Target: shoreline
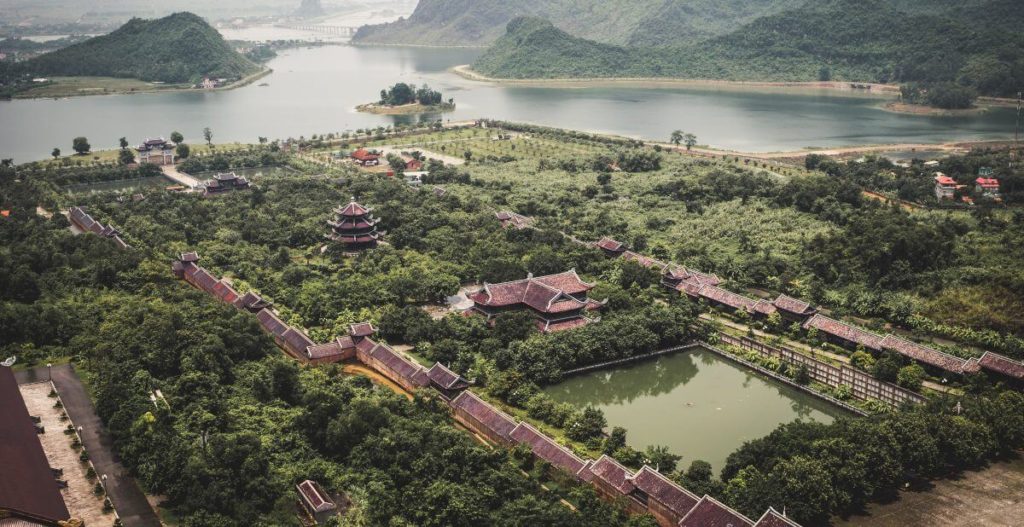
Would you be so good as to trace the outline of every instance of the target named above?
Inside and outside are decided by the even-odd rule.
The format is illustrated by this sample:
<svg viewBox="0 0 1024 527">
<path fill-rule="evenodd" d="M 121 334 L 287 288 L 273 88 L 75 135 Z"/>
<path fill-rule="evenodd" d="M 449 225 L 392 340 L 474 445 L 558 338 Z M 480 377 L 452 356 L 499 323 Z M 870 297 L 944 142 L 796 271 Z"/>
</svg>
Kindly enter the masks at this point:
<svg viewBox="0 0 1024 527">
<path fill-rule="evenodd" d="M 989 111 L 989 106 L 983 103 L 971 108 L 963 109 L 945 109 L 916 104 L 893 101 L 882 106 L 881 109 L 888 112 L 895 113 L 924 116 L 943 117 L 957 117 L 981 115 Z"/>
<path fill-rule="evenodd" d="M 417 103 L 398 106 L 383 106 L 376 103 L 368 103 L 354 107 L 357 112 L 379 115 L 413 115 L 439 113 L 446 113 L 455 111 L 455 106 L 447 103 L 443 103 L 439 105 L 427 106 Z"/>
<path fill-rule="evenodd" d="M 450 71 L 468 80 L 498 84 L 537 87 L 585 88 L 619 86 L 660 89 L 661 88 L 682 88 L 680 87 L 778 91 L 814 90 L 841 92 L 845 95 L 853 95 L 878 98 L 898 95 L 900 90 L 898 85 L 870 83 L 857 83 L 842 81 L 819 81 L 811 82 L 789 81 L 734 81 L 726 80 L 647 77 L 571 78 L 541 79 L 506 79 L 489 77 L 471 69 L 471 65 L 454 66 Z M 869 87 L 864 89 L 853 89 L 852 84 Z"/>
<path fill-rule="evenodd" d="M 20 94 L 15 94 L 10 100 L 18 100 L 65 99 L 88 97 L 128 95 L 140 95 L 191 92 L 216 92 L 232 90 L 250 85 L 274 72 L 273 68 L 265 67 L 259 71 L 227 85 L 210 89 L 202 89 L 173 85 L 163 88 L 155 84 L 153 89 L 138 90 L 124 89 L 112 91 L 98 92 L 79 91 L 72 93 L 40 95 L 30 95 L 31 90 Z M 83 77 L 56 77 L 64 79 L 86 79 L 91 77 L 85 76 Z M 136 79 L 124 79 L 122 80 L 143 82 Z"/>
</svg>

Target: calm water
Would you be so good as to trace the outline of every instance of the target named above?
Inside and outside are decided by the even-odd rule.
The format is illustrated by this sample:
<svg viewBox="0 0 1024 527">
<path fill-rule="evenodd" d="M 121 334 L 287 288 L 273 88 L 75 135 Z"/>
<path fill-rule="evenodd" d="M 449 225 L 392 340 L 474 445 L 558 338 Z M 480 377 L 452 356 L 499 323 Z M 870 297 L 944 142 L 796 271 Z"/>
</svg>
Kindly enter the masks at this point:
<svg viewBox="0 0 1024 527">
<path fill-rule="evenodd" d="M 415 118 L 361 114 L 352 110 L 356 105 L 377 99 L 380 89 L 399 81 L 428 84 L 456 100 L 458 110 L 443 117 L 454 120 L 488 117 L 665 140 L 674 128 L 696 133 L 701 143 L 750 151 L 770 151 L 853 144 L 1002 138 L 1013 135 L 1013 111 L 1005 108 L 974 117 L 926 117 L 894 114 L 877 109 L 879 99 L 806 93 L 758 93 L 734 90 L 610 88 L 577 88 L 573 89 L 506 87 L 468 81 L 448 71 L 453 66 L 472 62 L 480 50 L 329 47 L 288 50 L 270 64 L 275 72 L 256 85 L 225 92 L 193 92 L 0 102 L 0 156 L 21 161 L 45 158 L 54 146 L 70 149 L 72 137 L 85 134 L 95 148 L 115 148 L 119 137 L 126 136 L 133 142 L 178 130 L 193 142 L 201 141 L 203 127 L 212 127 L 215 141 L 254 141 L 260 136 L 275 138 L 333 132 L 405 121 Z"/>
<path fill-rule="evenodd" d="M 694 459 L 702 459 L 712 464 L 716 473 L 723 467 L 727 456 L 747 441 L 765 436 L 780 424 L 800 419 L 831 423 L 835 418 L 849 416 L 845 411 L 790 387 L 754 374 L 708 351 L 695 350 L 638 363 L 628 367 L 574 377 L 544 390 L 555 399 L 582 407 L 589 405 L 602 409 L 610 426 L 621 426 L 627 429 L 627 442 L 632 447 L 642 449 L 649 445 L 665 445 L 675 454 L 683 456 L 681 467 L 687 467 Z"/>
<path fill-rule="evenodd" d="M 65 191 L 71 194 L 89 194 L 112 191 L 141 191 L 162 189 L 168 186 L 176 184 L 173 180 L 168 179 L 163 176 L 154 176 L 127 180 L 120 180 L 89 183 L 71 185 L 64 187 Z"/>
</svg>

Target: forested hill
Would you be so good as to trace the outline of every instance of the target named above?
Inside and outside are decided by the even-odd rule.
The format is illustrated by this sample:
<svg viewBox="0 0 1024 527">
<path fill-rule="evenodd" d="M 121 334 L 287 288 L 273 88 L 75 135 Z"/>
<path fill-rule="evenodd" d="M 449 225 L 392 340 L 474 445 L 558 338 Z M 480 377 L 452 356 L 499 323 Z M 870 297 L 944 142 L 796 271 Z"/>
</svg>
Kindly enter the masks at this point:
<svg viewBox="0 0 1024 527">
<path fill-rule="evenodd" d="M 23 64 L 22 68 L 34 74 L 57 76 L 108 76 L 177 83 L 182 82 L 193 82 L 205 76 L 236 79 L 257 71 L 258 67 L 227 44 L 219 33 L 198 16 L 191 13 L 177 13 L 160 19 L 151 20 L 133 19 L 114 32 L 40 56 Z"/>
<path fill-rule="evenodd" d="M 354 38 L 354 42 L 371 44 L 466 46 L 486 46 L 500 38 L 511 20 L 521 16 L 531 16 L 550 20 L 557 27 L 573 35 L 619 45 L 661 46 L 667 44 L 691 43 L 727 33 L 739 25 L 752 21 L 760 17 L 804 4 L 808 0 L 422 0 L 409 18 L 386 24 L 362 27 Z"/>
<path fill-rule="evenodd" d="M 610 46 L 574 37 L 536 18 L 511 22 L 506 33 L 474 65 L 474 69 L 488 76 L 505 78 L 622 77 L 670 77 L 741 80 L 813 81 L 827 79 L 880 82 L 957 82 L 977 89 L 982 95 L 1011 96 L 1024 85 L 1024 34 L 1017 30 L 1024 21 L 1024 11 L 1016 0 L 989 0 L 978 6 L 976 2 L 951 7 L 946 0 L 926 0 L 942 5 L 932 12 L 905 11 L 900 0 L 835 0 L 813 4 L 761 18 L 728 34 L 696 44 L 678 45 L 670 48 Z"/>
</svg>

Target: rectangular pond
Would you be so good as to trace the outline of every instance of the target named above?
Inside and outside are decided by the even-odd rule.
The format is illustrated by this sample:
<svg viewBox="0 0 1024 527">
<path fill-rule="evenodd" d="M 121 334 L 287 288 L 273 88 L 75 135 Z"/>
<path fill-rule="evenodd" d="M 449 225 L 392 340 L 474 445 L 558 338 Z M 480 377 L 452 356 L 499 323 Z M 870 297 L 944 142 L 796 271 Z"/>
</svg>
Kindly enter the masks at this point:
<svg viewBox="0 0 1024 527">
<path fill-rule="evenodd" d="M 723 467 L 727 456 L 747 441 L 765 436 L 780 424 L 799 419 L 828 423 L 851 414 L 827 402 L 734 363 L 708 350 L 698 348 L 609 370 L 603 370 L 572 377 L 545 390 L 553 399 L 580 407 L 593 406 L 603 410 L 610 426 L 621 426 L 627 430 L 627 444 L 641 450 L 650 445 L 665 445 L 673 453 L 683 456 L 682 468 L 697 458 L 711 463 L 716 473 Z"/>
</svg>

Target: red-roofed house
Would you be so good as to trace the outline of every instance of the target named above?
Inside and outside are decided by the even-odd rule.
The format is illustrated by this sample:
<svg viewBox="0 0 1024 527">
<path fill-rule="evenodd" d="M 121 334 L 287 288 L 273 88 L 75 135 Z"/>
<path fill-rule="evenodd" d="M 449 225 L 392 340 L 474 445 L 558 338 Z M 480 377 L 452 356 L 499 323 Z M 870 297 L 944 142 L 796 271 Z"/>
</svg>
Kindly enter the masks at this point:
<svg viewBox="0 0 1024 527">
<path fill-rule="evenodd" d="M 539 277 L 528 276 L 526 279 L 496 284 L 485 283 L 482 289 L 467 296 L 474 302 L 474 309 L 489 319 L 505 312 L 517 310 L 528 309 L 535 315 L 542 331 L 553 331 L 586 324 L 593 321 L 584 316 L 584 312 L 600 308 L 603 304 L 588 299 L 586 293 L 595 286 L 581 280 L 575 270 L 562 273 Z"/>
<path fill-rule="evenodd" d="M 738 512 L 706 495 L 683 518 L 679 523 L 679 527 L 753 527 L 753 522 Z"/>
<path fill-rule="evenodd" d="M 978 177 L 975 182 L 976 184 L 976 191 L 984 197 L 992 199 L 1000 199 L 1000 184 L 997 178 Z"/>
<path fill-rule="evenodd" d="M 511 435 L 517 424 L 513 418 L 484 401 L 470 390 L 465 390 L 449 403 L 453 410 L 454 417 L 469 429 L 491 441 L 506 447 L 512 447 L 515 443 Z"/>
<path fill-rule="evenodd" d="M 424 165 L 422 161 L 417 159 L 411 159 L 406 162 L 405 167 L 407 171 L 420 171 L 423 169 Z"/>
<path fill-rule="evenodd" d="M 379 165 L 381 156 L 379 153 L 369 151 L 365 149 L 359 149 L 351 153 L 351 158 L 358 164 L 365 167 Z"/>
<path fill-rule="evenodd" d="M 934 177 L 935 185 L 934 191 L 937 200 L 953 200 L 956 192 L 958 190 L 959 186 L 956 180 L 940 172 L 937 172 Z"/>
</svg>

